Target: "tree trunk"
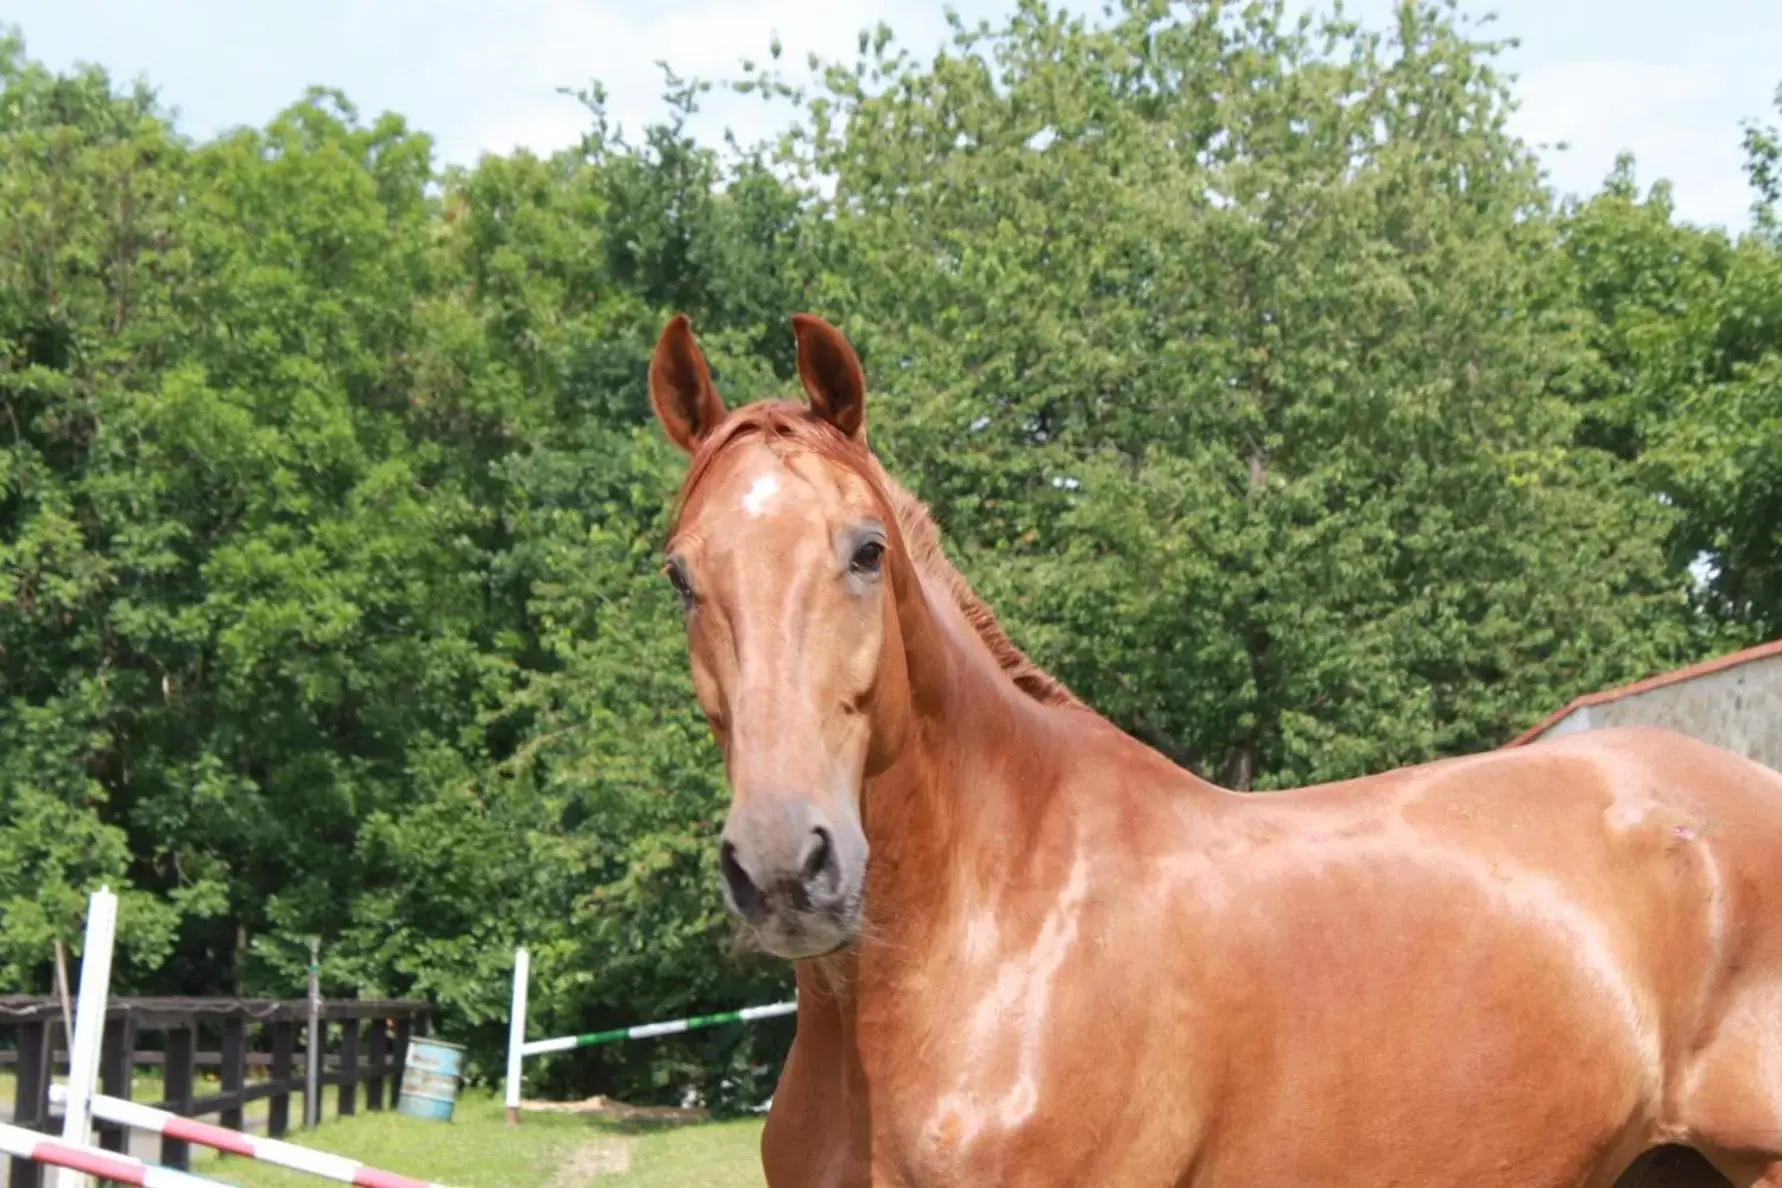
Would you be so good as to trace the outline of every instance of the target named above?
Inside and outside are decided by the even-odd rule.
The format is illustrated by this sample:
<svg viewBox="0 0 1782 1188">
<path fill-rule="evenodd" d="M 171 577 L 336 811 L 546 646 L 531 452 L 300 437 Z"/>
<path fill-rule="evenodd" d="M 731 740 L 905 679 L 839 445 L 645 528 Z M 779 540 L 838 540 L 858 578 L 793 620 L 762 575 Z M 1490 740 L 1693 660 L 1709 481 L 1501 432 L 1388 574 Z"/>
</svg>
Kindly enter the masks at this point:
<svg viewBox="0 0 1782 1188">
<path fill-rule="evenodd" d="M 1235 791 L 1249 791 L 1254 777 L 1257 756 L 1255 745 L 1248 741 L 1233 748 L 1227 755 L 1223 765 L 1219 782 L 1222 786 Z"/>
</svg>

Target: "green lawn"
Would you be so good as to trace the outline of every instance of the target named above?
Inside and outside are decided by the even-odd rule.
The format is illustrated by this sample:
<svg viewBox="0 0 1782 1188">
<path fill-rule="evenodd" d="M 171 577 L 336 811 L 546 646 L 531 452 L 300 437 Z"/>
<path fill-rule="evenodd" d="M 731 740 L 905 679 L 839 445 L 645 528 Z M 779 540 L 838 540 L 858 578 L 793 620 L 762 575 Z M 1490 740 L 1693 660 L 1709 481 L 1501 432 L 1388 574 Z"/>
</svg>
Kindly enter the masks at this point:
<svg viewBox="0 0 1782 1188">
<path fill-rule="evenodd" d="M 763 1188 L 758 1151 L 761 1122 L 757 1120 L 690 1125 L 620 1124 L 560 1113 L 527 1112 L 518 1128 L 507 1128 L 503 1110 L 491 1090 L 465 1089 L 451 1123 L 428 1122 L 387 1111 L 339 1119 L 329 1117 L 316 1132 L 295 1130 L 286 1137 L 303 1145 L 333 1152 L 386 1170 L 459 1188 L 578 1188 L 586 1183 L 613 1188 Z M 266 1165 L 193 1148 L 193 1173 L 245 1188 L 313 1188 L 326 1182 Z M 153 1100 L 160 1086 L 140 1076 L 135 1084 L 138 1100 Z M 13 1087 L 10 1074 L 0 1074 L 0 1093 L 10 1105 Z M 623 1173 L 606 1170 L 619 1162 L 629 1166 Z"/>
<path fill-rule="evenodd" d="M 507 1128 L 502 1108 L 492 1092 L 467 1089 L 460 1098 L 453 1123 L 435 1123 L 386 1112 L 330 1121 L 314 1133 L 295 1133 L 289 1138 L 394 1172 L 462 1188 L 569 1188 L 591 1182 L 616 1188 L 762 1188 L 758 1149 L 761 1122 L 754 1120 L 681 1126 L 619 1125 L 566 1114 L 525 1113 L 519 1128 Z M 197 1157 L 192 1171 L 247 1188 L 313 1188 L 317 1180 L 236 1158 Z M 625 1173 L 603 1172 L 617 1160 L 630 1164 Z"/>
</svg>

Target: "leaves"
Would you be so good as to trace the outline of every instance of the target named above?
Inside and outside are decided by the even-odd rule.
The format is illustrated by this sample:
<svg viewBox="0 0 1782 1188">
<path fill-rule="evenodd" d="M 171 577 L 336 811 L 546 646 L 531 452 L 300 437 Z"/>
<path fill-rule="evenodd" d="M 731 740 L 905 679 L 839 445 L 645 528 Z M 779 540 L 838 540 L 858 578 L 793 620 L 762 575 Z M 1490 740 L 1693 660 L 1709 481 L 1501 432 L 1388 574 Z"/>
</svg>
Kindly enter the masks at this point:
<svg viewBox="0 0 1782 1188">
<path fill-rule="evenodd" d="M 1389 38 L 1336 21 L 1290 23 L 1278 7 L 1191 10 L 1178 21 L 1134 3 L 1101 28 L 1028 6 L 998 34 L 966 33 L 932 66 L 881 54 L 882 89 L 867 94 L 846 76 L 829 84 L 845 135 L 814 144 L 815 161 L 836 176 L 832 215 L 847 293 L 886 395 L 874 434 L 935 507 L 963 561 L 1023 639 L 1101 710 L 1215 778 L 1267 787 L 1337 778 L 1499 743 L 1569 690 L 1612 684 L 1665 666 L 1694 648 L 1680 581 L 1664 560 L 1665 512 L 1642 503 L 1629 473 L 1575 438 L 1576 411 L 1564 393 L 1592 356 L 1545 289 L 1551 227 L 1533 159 L 1502 131 L 1507 98 L 1484 46 L 1432 8 L 1409 6 Z"/>
<path fill-rule="evenodd" d="M 1585 415 L 1579 435 L 1629 461 L 1642 485 L 1676 515 L 1667 540 L 1674 567 L 1691 566 L 1700 577 L 1697 599 L 1714 622 L 1726 625 L 1733 640 L 1767 639 L 1782 632 L 1782 523 L 1775 515 L 1782 491 L 1782 244 L 1760 214 L 1756 230 L 1735 242 L 1719 231 L 1674 223 L 1667 189 L 1659 184 L 1641 199 L 1630 161 L 1623 161 L 1600 194 L 1567 215 L 1556 260 L 1557 280 L 1580 311 L 1593 356 L 1573 397 Z M 1762 186 L 1768 142 L 1753 128 L 1746 136 L 1753 180 Z"/>
</svg>

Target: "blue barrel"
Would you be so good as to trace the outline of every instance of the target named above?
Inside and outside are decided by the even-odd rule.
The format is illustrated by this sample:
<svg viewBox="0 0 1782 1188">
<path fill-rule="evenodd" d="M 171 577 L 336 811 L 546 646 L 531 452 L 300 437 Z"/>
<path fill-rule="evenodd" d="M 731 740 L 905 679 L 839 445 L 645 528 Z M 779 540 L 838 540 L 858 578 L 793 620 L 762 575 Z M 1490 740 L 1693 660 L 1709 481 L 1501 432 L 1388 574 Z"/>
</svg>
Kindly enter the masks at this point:
<svg viewBox="0 0 1782 1188">
<path fill-rule="evenodd" d="M 456 1097 L 461 1077 L 465 1050 L 463 1046 L 425 1037 L 410 1037 L 397 1107 L 398 1112 L 409 1116 L 450 1122 L 453 1118 Z"/>
</svg>

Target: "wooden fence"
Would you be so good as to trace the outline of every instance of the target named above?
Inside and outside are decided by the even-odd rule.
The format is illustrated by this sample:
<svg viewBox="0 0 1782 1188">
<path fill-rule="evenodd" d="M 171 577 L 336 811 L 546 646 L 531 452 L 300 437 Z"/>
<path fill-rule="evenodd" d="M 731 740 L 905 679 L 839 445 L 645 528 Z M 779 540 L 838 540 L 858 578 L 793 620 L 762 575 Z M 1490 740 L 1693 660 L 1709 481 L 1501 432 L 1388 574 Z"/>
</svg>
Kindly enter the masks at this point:
<svg viewBox="0 0 1782 1188">
<path fill-rule="evenodd" d="M 268 1098 L 267 1135 L 280 1138 L 291 1128 L 291 1097 L 307 1101 L 306 1067 L 300 1053 L 307 1038 L 308 1000 L 117 998 L 108 1003 L 100 1062 L 100 1092 L 130 1100 L 135 1067 L 159 1066 L 165 1087 L 157 1108 L 185 1117 L 216 1115 L 221 1126 L 243 1131 L 247 1104 Z M 338 1088 L 337 1113 L 355 1114 L 360 1084 L 365 1086 L 367 1109 L 378 1110 L 395 1103 L 411 1036 L 428 1035 L 430 1009 L 425 1002 L 324 1000 L 320 1006 L 320 1050 L 324 1055 L 317 1089 Z M 61 1004 L 52 998 L 0 996 L 0 1066 L 13 1065 L 17 1074 L 13 1121 L 19 1126 L 59 1135 L 61 1122 L 51 1112 L 49 1093 L 53 1073 L 67 1068 Z M 41 1166 L 21 1159 L 12 1160 L 10 1188 L 41 1188 Z M 188 1144 L 163 1136 L 159 1162 L 170 1168 L 190 1170 Z M 121 1153 L 129 1140 L 123 1128 L 103 1123 L 98 1126 L 100 1145 Z M 219 1092 L 198 1096 L 197 1069 L 218 1069 Z M 217 1040 L 216 1049 L 200 1050 L 200 1038 Z"/>
</svg>

